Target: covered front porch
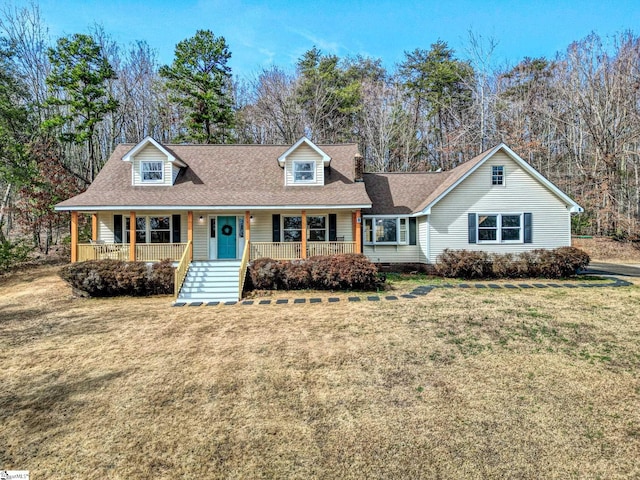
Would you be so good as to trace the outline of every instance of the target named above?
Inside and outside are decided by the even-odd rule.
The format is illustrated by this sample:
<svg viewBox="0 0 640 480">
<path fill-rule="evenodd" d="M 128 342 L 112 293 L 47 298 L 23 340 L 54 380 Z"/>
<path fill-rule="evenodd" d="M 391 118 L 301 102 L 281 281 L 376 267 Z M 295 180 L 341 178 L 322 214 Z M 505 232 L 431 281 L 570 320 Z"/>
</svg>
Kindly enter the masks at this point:
<svg viewBox="0 0 640 480">
<path fill-rule="evenodd" d="M 266 257 L 282 260 L 304 259 L 312 256 L 354 253 L 361 253 L 361 210 L 333 212 L 308 211 L 304 210 L 280 212 L 246 210 L 242 212 L 191 211 L 181 212 L 158 212 L 140 211 L 118 212 L 87 212 L 91 217 L 91 238 L 89 242 L 79 243 L 79 211 L 71 212 L 71 262 L 107 259 L 130 261 L 157 262 L 167 259 L 174 261 L 241 259 L 248 261 Z"/>
</svg>

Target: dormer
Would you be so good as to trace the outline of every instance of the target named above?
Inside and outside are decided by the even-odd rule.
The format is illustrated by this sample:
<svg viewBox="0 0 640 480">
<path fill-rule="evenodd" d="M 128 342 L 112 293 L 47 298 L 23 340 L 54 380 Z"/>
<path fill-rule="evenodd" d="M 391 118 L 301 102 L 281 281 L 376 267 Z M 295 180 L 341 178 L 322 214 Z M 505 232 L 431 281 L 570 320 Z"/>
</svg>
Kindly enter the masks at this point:
<svg viewBox="0 0 640 480">
<path fill-rule="evenodd" d="M 278 158 L 279 165 L 284 168 L 284 178 L 285 186 L 324 186 L 324 169 L 330 165 L 331 158 L 308 138 L 302 137 Z"/>
<path fill-rule="evenodd" d="M 171 152 L 151 137 L 147 137 L 139 143 L 123 156 L 122 160 L 132 164 L 132 184 L 135 186 L 169 186 L 173 185 L 181 169 L 188 166 L 178 158 Z"/>
</svg>

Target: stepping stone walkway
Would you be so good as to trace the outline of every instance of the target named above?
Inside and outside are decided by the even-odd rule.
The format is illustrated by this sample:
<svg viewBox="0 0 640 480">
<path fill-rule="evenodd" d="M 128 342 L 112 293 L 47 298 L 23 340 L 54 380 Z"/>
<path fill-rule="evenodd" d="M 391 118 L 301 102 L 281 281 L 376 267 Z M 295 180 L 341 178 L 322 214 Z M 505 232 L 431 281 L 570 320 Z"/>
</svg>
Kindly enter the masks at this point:
<svg viewBox="0 0 640 480">
<path fill-rule="evenodd" d="M 454 289 L 488 289 L 509 289 L 513 290 L 556 288 L 602 288 L 630 286 L 634 284 L 619 278 L 612 278 L 612 283 L 566 283 L 560 284 L 556 283 L 510 284 L 476 283 L 472 285 L 464 283 L 457 284 L 425 285 L 415 287 L 410 293 L 395 295 L 389 295 L 382 297 L 375 295 L 370 295 L 365 297 L 351 296 L 344 299 L 340 297 L 330 297 L 325 300 L 321 298 L 296 298 L 292 300 L 291 304 L 316 304 L 325 302 L 330 303 L 338 303 L 342 301 L 353 302 L 368 301 L 366 302 L 394 301 L 402 299 L 414 299 L 428 294 L 435 288 Z M 218 302 L 218 301 L 207 302 L 205 306 L 230 306 L 238 304 L 248 306 L 256 304 L 256 300 L 244 300 L 239 302 L 235 301 Z M 273 301 L 269 299 L 258 300 L 256 305 L 271 305 L 272 303 L 277 305 L 290 304 L 289 299 L 277 299 Z M 194 307 L 202 306 L 203 302 L 177 302 L 172 305 L 177 308 L 187 306 Z"/>
</svg>

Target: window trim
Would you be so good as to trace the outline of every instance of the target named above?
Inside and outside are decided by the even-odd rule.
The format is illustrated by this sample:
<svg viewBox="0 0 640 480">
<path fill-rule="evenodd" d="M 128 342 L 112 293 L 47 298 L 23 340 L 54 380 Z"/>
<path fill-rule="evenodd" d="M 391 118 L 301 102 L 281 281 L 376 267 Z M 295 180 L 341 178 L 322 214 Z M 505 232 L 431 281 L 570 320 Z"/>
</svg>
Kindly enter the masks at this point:
<svg viewBox="0 0 640 480">
<path fill-rule="evenodd" d="M 281 224 L 281 241 L 284 243 L 297 243 L 293 240 L 286 240 L 286 235 L 285 233 L 287 230 L 292 231 L 300 231 L 300 239 L 296 242 L 302 242 L 302 215 L 281 215 L 281 220 L 280 218 Z M 285 218 L 300 218 L 300 229 L 285 228 Z"/>
<path fill-rule="evenodd" d="M 506 185 L 506 170 L 504 165 L 491 165 L 491 185 L 494 186 L 501 187 Z M 500 173 L 496 173 L 494 169 L 498 169 L 502 169 Z M 499 184 L 496 180 L 500 180 Z"/>
<path fill-rule="evenodd" d="M 140 242 L 136 237 L 136 244 L 152 244 L 165 245 L 175 243 L 172 241 L 173 231 L 173 214 L 159 214 L 153 215 L 136 215 L 136 225 L 139 219 L 145 219 L 145 242 Z M 156 218 L 158 217 L 167 217 L 169 220 L 169 226 L 168 230 L 169 234 L 169 242 L 166 243 L 162 242 L 151 242 L 151 233 L 152 231 L 150 218 Z M 127 227 L 127 219 L 130 223 L 130 215 L 122 215 L 122 234 L 124 242 L 122 243 L 130 243 L 130 235 L 129 238 L 129 242 L 127 242 L 127 234 L 131 232 Z M 168 229 L 163 229 L 159 230 L 152 230 L 155 231 L 160 231 L 164 232 Z M 136 230 L 136 232 L 143 230 Z"/>
<path fill-rule="evenodd" d="M 313 214 L 311 215 L 307 214 L 306 216 L 307 220 L 306 225 L 306 241 L 309 242 L 321 242 L 319 243 L 329 242 L 329 218 L 328 214 Z M 325 228 L 323 229 L 312 229 L 315 230 L 324 230 L 325 234 L 325 241 L 315 240 L 309 240 L 309 234 L 311 230 L 309 226 L 309 217 L 320 217 L 324 218 Z M 280 225 L 282 234 L 281 239 L 282 242 L 290 243 L 294 243 L 293 241 L 285 240 L 285 230 L 298 230 L 296 229 L 285 229 L 285 218 L 299 218 L 302 220 L 302 215 L 286 215 L 282 214 L 280 220 Z M 300 231 L 301 233 L 301 237 L 300 243 L 302 240 L 302 221 Z"/>
<path fill-rule="evenodd" d="M 476 224 L 475 228 L 476 236 L 476 244 L 524 244 L 524 212 L 497 213 L 491 212 L 493 213 L 476 213 Z M 507 216 L 519 216 L 519 240 L 502 240 L 502 232 L 503 228 L 502 217 Z M 479 236 L 480 226 L 480 216 L 496 216 L 496 240 L 480 240 Z M 503 227 L 508 228 L 515 229 L 515 227 Z"/>
<path fill-rule="evenodd" d="M 298 184 L 311 184 L 316 183 L 316 174 L 317 164 L 315 160 L 292 160 L 292 177 L 293 183 Z M 305 180 L 300 179 L 300 180 L 296 179 L 296 165 L 311 164 L 312 170 L 311 168 L 312 177 L 311 179 Z"/>
<path fill-rule="evenodd" d="M 164 183 L 165 177 L 164 173 L 165 167 L 163 160 L 140 160 L 140 179 L 141 183 L 148 184 L 159 184 Z M 146 179 L 144 178 L 145 170 L 144 172 L 145 165 L 149 165 L 151 164 L 160 164 L 161 169 L 160 170 L 161 178 L 152 180 Z M 153 170 L 145 173 L 153 172 L 157 172 L 157 170 Z"/>
<path fill-rule="evenodd" d="M 373 246 L 380 245 L 410 245 L 410 225 L 409 216 L 387 215 L 368 215 L 363 217 L 363 232 L 362 236 L 364 245 L 369 245 Z M 384 219 L 396 219 L 396 241 L 386 242 L 380 242 L 376 240 L 375 231 L 375 226 L 376 220 L 381 220 Z M 367 241 L 367 223 L 371 221 L 371 241 Z M 404 233 L 404 240 L 401 239 Z"/>
</svg>

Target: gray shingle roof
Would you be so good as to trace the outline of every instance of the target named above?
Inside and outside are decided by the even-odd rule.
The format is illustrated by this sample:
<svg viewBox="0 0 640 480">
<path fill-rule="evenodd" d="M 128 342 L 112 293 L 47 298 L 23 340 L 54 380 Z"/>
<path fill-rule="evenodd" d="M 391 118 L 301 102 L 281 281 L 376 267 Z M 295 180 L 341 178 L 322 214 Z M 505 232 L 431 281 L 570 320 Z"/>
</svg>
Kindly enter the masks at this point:
<svg viewBox="0 0 640 480">
<path fill-rule="evenodd" d="M 488 155 L 488 150 L 449 171 L 441 172 L 387 173 L 372 173 L 364 175 L 367 192 L 372 200 L 372 208 L 363 210 L 363 214 L 408 214 L 420 212 L 459 180 Z"/>
<path fill-rule="evenodd" d="M 173 186 L 132 186 L 131 163 L 122 161 L 122 157 L 135 145 L 124 144 L 117 147 L 97 177 L 85 192 L 57 205 L 61 209 L 89 209 L 97 207 L 127 207 L 164 206 L 219 207 L 318 206 L 351 206 L 368 207 L 371 203 L 363 183 L 354 182 L 354 158 L 358 150 L 356 144 L 333 145 L 319 145 L 331 158 L 330 167 L 325 170 L 325 185 L 321 187 L 302 186 L 284 187 L 284 171 L 278 164 L 277 158 L 291 146 L 277 145 L 165 145 L 166 149 L 189 166 L 182 170 Z"/>
</svg>

